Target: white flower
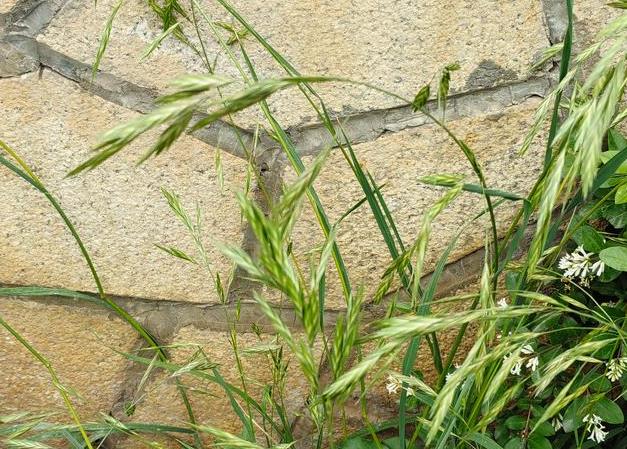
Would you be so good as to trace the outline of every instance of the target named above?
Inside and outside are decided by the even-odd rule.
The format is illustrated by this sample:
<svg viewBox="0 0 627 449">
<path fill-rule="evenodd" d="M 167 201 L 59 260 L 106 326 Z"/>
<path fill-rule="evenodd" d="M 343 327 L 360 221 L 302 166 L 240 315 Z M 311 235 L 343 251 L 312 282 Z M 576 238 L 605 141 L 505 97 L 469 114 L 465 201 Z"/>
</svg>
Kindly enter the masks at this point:
<svg viewBox="0 0 627 449">
<path fill-rule="evenodd" d="M 605 266 L 603 262 L 599 260 L 599 261 L 592 263 L 591 258 L 595 253 L 586 253 L 582 246 L 579 246 L 573 253 L 568 254 L 561 258 L 558 264 L 558 268 L 562 270 L 564 277 L 573 280 L 578 277 L 581 284 L 585 286 L 589 285 L 590 280 L 601 275 L 604 271 Z"/>
<path fill-rule="evenodd" d="M 533 372 L 536 370 L 539 364 L 539 360 L 537 356 L 528 360 L 527 364 L 525 366 Z"/>
<path fill-rule="evenodd" d="M 521 375 L 523 365 L 532 372 L 536 371 L 539 365 L 539 359 L 536 355 L 532 357 L 523 357 L 516 361 L 516 362 L 510 369 L 510 373 L 513 375 Z M 520 353 L 526 356 L 532 356 L 535 352 L 532 346 L 528 344 L 524 344 L 520 350 Z M 511 352 L 503 357 L 506 362 L 514 355 Z"/>
<path fill-rule="evenodd" d="M 592 415 L 588 414 L 584 416 L 583 421 L 583 422 L 590 423 L 596 425 L 601 423 L 603 421 L 602 420 L 598 415 L 594 414 Z"/>
<path fill-rule="evenodd" d="M 591 433 L 588 439 L 594 441 L 598 444 L 602 443 L 604 441 L 607 436 L 608 432 L 604 431 L 604 428 L 601 424 L 600 426 L 596 426 L 592 428 Z"/>
<path fill-rule="evenodd" d="M 388 382 L 386 386 L 386 388 L 388 392 L 388 394 L 397 394 L 400 388 L 401 388 L 401 384 L 399 380 L 395 377 L 391 375 L 388 375 Z"/>
<path fill-rule="evenodd" d="M 534 353 L 534 350 L 532 346 L 528 344 L 525 344 L 521 349 L 521 353 L 526 355 L 530 355 Z"/>
<path fill-rule="evenodd" d="M 445 382 L 448 382 L 452 376 L 454 371 L 447 373 L 445 377 Z M 456 370 L 460 368 L 460 365 L 456 363 L 454 365 L 454 370 Z"/>
<path fill-rule="evenodd" d="M 607 436 L 608 432 L 604 432 L 604 426 L 600 423 L 602 422 L 601 418 L 597 415 L 593 414 L 592 416 L 588 413 L 583 419 L 584 422 L 588 423 L 587 430 L 591 433 L 587 439 L 591 440 L 599 444 L 603 442 Z"/>
<path fill-rule="evenodd" d="M 410 396 L 415 396 L 416 394 L 414 389 L 410 387 L 407 387 L 406 390 L 407 395 Z"/>
<path fill-rule="evenodd" d="M 591 265 L 591 273 L 595 274 L 598 277 L 602 275 L 604 271 L 605 265 L 603 261 L 600 260 Z"/>
<path fill-rule="evenodd" d="M 521 374 L 522 362 L 523 361 L 519 361 L 510 369 L 510 373 L 513 375 L 517 375 L 517 376 Z"/>
<path fill-rule="evenodd" d="M 552 425 L 555 431 L 556 432 L 563 428 L 563 417 L 561 413 L 560 413 L 555 417 L 554 417 L 552 421 Z"/>
<path fill-rule="evenodd" d="M 621 379 L 624 372 L 627 368 L 627 357 L 615 359 L 610 360 L 607 364 L 607 368 L 606 376 L 611 382 L 615 382 Z"/>
<path fill-rule="evenodd" d="M 497 302 L 497 306 L 502 309 L 506 309 L 508 306 L 508 304 L 506 298 L 502 298 Z"/>
</svg>

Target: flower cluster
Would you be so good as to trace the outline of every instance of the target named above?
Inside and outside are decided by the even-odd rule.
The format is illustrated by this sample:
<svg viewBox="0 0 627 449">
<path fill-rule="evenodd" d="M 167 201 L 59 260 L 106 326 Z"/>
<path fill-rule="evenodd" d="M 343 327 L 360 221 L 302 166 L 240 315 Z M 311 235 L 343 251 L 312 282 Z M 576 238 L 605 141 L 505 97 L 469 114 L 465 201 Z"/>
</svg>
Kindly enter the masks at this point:
<svg viewBox="0 0 627 449">
<path fill-rule="evenodd" d="M 397 394 L 403 387 L 407 393 L 407 395 L 412 396 L 416 394 L 414 389 L 410 387 L 404 387 L 400 378 L 389 373 L 388 378 L 388 384 L 387 382 L 386 387 L 388 394 L 392 395 L 393 394 Z"/>
<path fill-rule="evenodd" d="M 445 377 L 445 382 L 448 382 L 452 376 L 455 370 L 459 369 L 460 367 L 460 365 L 456 363 L 455 362 L 453 371 L 449 372 Z"/>
<path fill-rule="evenodd" d="M 587 253 L 580 245 L 575 251 L 562 257 L 558 264 L 558 268 L 564 271 L 564 277 L 574 280 L 579 277 L 579 283 L 584 286 L 588 286 L 591 279 L 600 276 L 604 272 L 605 266 L 601 259 L 593 263 L 590 258 L 595 254 L 593 253 Z"/>
<path fill-rule="evenodd" d="M 583 419 L 584 422 L 588 423 L 587 429 L 590 433 L 588 439 L 593 441 L 599 444 L 603 442 L 607 436 L 608 432 L 604 431 L 605 427 L 601 424 L 602 420 L 599 416 L 594 414 L 593 415 L 587 414 Z"/>
<path fill-rule="evenodd" d="M 621 358 L 613 359 L 607 362 L 607 369 L 606 376 L 611 382 L 615 382 L 621 379 L 624 372 L 627 368 L 627 357 L 623 357 Z"/>
<path fill-rule="evenodd" d="M 388 383 L 386 384 L 386 388 L 388 392 L 388 394 L 397 394 L 400 389 L 401 389 L 402 385 L 399 379 L 394 376 L 390 375 L 388 375 Z"/>
<path fill-rule="evenodd" d="M 539 358 L 535 355 L 535 352 L 532 346 L 528 344 L 525 344 L 520 351 L 527 358 L 522 358 L 516 362 L 510 370 L 511 375 L 521 375 L 523 365 L 532 372 L 536 371 L 539 365 Z M 504 360 L 508 360 L 512 355 L 511 353 L 505 356 L 504 355 Z"/>
<path fill-rule="evenodd" d="M 560 412 L 558 415 L 554 417 L 552 421 L 552 425 L 555 431 L 556 432 L 563 428 L 563 416 Z"/>
</svg>

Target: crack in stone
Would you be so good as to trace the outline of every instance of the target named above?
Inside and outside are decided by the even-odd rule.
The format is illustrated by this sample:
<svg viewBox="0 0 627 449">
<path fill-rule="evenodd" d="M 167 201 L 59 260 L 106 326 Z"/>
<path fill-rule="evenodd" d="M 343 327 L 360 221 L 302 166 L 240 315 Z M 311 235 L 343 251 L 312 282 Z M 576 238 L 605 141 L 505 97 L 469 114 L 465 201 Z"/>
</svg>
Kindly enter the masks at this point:
<svg viewBox="0 0 627 449">
<path fill-rule="evenodd" d="M 99 72 L 92 82 L 90 66 L 54 50 L 34 38 L 44 30 L 67 0 L 22 0 L 0 18 L 0 28 L 5 34 L 0 36 L 0 77 L 13 77 L 34 71 L 44 66 L 79 85 L 83 89 L 108 101 L 141 113 L 147 113 L 154 109 L 158 91 L 137 85 L 107 73 Z M 238 299 L 251 297 L 252 291 L 259 288 L 259 284 L 246 279 L 243 272 L 237 270 L 230 290 L 228 304 L 205 304 L 131 297 L 117 297 L 116 301 L 144 324 L 161 343 L 171 342 L 178 331 L 186 326 L 215 331 L 228 331 L 231 324 L 225 318 Z M 261 134 L 257 143 L 253 132 L 219 121 L 191 135 L 202 141 L 244 159 L 248 156 L 242 146 L 259 149 L 255 159 L 259 177 L 252 194 L 267 212 L 281 191 L 281 163 L 276 145 L 267 134 Z M 550 75 L 477 90 L 449 97 L 449 119 L 497 112 L 535 96 L 544 97 L 551 85 Z M 396 107 L 341 116 L 335 119 L 354 144 L 375 140 L 384 134 L 422 126 L 431 122 L 424 115 L 414 113 L 410 107 Z M 436 296 L 442 296 L 466 285 L 480 275 L 485 254 L 482 248 L 446 265 Z M 301 155 L 314 155 L 327 146 L 336 146 L 323 124 L 315 124 L 288 129 L 288 134 L 293 140 Z M 124 373 L 123 384 L 111 408 L 111 414 L 118 419 L 125 419 L 124 405 L 136 397 L 145 366 L 130 362 Z M 565 10 L 561 0 L 543 0 L 546 26 L 550 42 L 554 44 L 563 40 L 566 24 Z M 252 324 L 257 324 L 263 332 L 272 332 L 272 327 L 253 301 L 243 299 L 240 303 L 240 317 L 235 329 L 242 332 L 249 331 Z M 66 298 L 13 298 L 47 304 L 52 300 L 59 304 L 95 310 L 94 305 Z M 292 329 L 300 329 L 293 307 L 277 305 L 276 309 Z M 258 244 L 248 224 L 241 246 L 253 255 L 257 252 Z M 364 323 L 383 317 L 386 307 L 366 304 Z M 342 310 L 325 310 L 325 327 L 332 330 Z M 146 347 L 144 341 L 138 338 L 134 346 L 136 351 Z M 435 113 L 436 104 L 431 101 L 427 107 Z M 426 274 L 421 281 L 426 284 L 432 275 Z M 107 441 L 108 447 L 115 447 L 115 441 Z M 102 313 L 114 313 L 103 308 Z M 198 113 L 195 120 L 203 117 Z"/>
<path fill-rule="evenodd" d="M 547 75 L 522 81 L 500 85 L 492 88 L 472 91 L 450 96 L 448 100 L 447 119 L 452 120 L 484 114 L 497 113 L 508 107 L 521 103 L 532 97 L 545 97 L 551 85 Z M 430 119 L 423 114 L 417 113 L 409 106 L 402 106 L 385 109 L 375 110 L 337 118 L 338 128 L 338 135 L 343 130 L 353 144 L 372 141 L 387 133 L 393 133 L 422 126 L 431 123 Z M 301 155 L 315 155 L 324 148 L 337 146 L 323 124 L 315 124 L 289 130 L 288 133 L 293 140 Z M 431 101 L 425 106 L 429 112 L 434 114 L 438 111 L 436 101 Z"/>
<path fill-rule="evenodd" d="M 155 100 L 159 97 L 159 92 L 154 89 L 146 88 L 124 80 L 108 73 L 98 72 L 92 81 L 92 67 L 54 50 L 44 43 L 38 42 L 39 55 L 41 64 L 58 74 L 77 83 L 82 88 L 110 102 L 141 113 L 147 113 L 156 108 Z M 240 158 L 248 158 L 244 148 L 255 148 L 255 138 L 252 132 L 218 120 L 191 135 L 208 144 L 226 151 Z M 206 114 L 196 113 L 193 120 L 201 120 Z"/>
<path fill-rule="evenodd" d="M 5 31 L 8 33 L 14 33 L 30 37 L 35 37 L 47 28 L 47 27 L 59 11 L 69 0 L 23 0 L 16 3 L 6 15 L 4 22 Z"/>
<path fill-rule="evenodd" d="M 228 331 L 231 324 L 224 318 L 236 306 L 232 303 L 226 304 L 215 303 L 211 304 L 137 297 L 108 295 L 114 301 L 147 327 L 157 338 L 165 339 L 182 328 L 190 325 L 200 329 L 214 331 Z M 467 285 L 481 274 L 485 252 L 483 247 L 447 264 L 436 289 L 436 297 L 441 297 Z M 239 301 L 240 317 L 235 327 L 240 332 L 250 331 L 252 325 L 257 324 L 263 332 L 272 332 L 272 325 L 259 310 L 255 301 L 243 299 Z M 55 304 L 80 308 L 93 311 L 95 304 L 77 299 L 61 297 L 27 297 L 15 296 L 11 299 L 46 304 L 54 301 Z M 291 329 L 301 330 L 294 308 L 288 304 L 272 304 L 273 309 L 280 315 Z M 381 305 L 365 304 L 364 324 L 385 316 L 386 311 L 385 299 Z M 325 327 L 333 329 L 340 314 L 344 314 L 344 309 L 325 309 Z M 528 246 L 530 238 L 535 230 L 535 225 L 529 225 L 515 257 L 522 255 Z M 421 282 L 424 286 L 430 281 L 432 274 L 428 273 L 421 278 Z M 102 313 L 114 314 L 103 303 Z M 93 296 L 97 300 L 96 295 L 92 292 L 83 292 Z M 3 287 L 20 287 L 15 285 L 3 285 Z"/>
<path fill-rule="evenodd" d="M 148 113 L 156 107 L 155 100 L 161 95 L 157 90 L 140 86 L 108 73 L 99 72 L 92 81 L 91 66 L 74 59 L 55 50 L 44 43 L 35 41 L 27 36 L 11 35 L 10 44 L 14 53 L 21 51 L 25 58 L 23 73 L 37 69 L 35 61 L 64 77 L 77 83 L 81 88 L 108 101 L 141 113 Z M 453 120 L 458 118 L 499 112 L 508 107 L 535 96 L 544 97 L 551 86 L 551 72 L 543 76 L 449 96 L 448 118 Z M 339 135 L 341 127 L 352 143 L 362 143 L 375 140 L 385 133 L 392 133 L 429 124 L 430 120 L 422 114 L 415 113 L 410 106 L 401 106 L 336 117 Z M 257 135 L 253 131 L 219 120 L 191 134 L 201 141 L 241 158 L 248 159 L 248 152 L 243 148 L 255 148 L 257 162 L 271 160 L 279 145 L 264 131 Z M 318 123 L 293 128 L 286 130 L 301 155 L 315 155 L 324 148 L 337 146 L 324 124 Z M 431 100 L 426 107 L 432 113 L 437 112 L 437 103 Z M 195 119 L 200 119 L 206 115 L 197 113 Z M 4 41 L 0 38 L 0 53 Z M 4 76 L 0 63 L 0 77 Z M 10 75 L 16 75 L 14 70 Z"/>
</svg>

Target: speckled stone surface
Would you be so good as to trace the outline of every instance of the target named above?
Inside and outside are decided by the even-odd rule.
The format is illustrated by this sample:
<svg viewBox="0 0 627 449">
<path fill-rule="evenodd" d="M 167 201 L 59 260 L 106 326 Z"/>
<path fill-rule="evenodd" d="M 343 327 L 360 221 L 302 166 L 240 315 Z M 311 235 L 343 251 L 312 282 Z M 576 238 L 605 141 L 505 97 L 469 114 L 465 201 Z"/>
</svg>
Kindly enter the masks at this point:
<svg viewBox="0 0 627 449">
<path fill-rule="evenodd" d="M 382 192 L 406 245 L 410 245 L 417 237 L 424 212 L 442 196 L 446 189 L 423 185 L 417 181 L 420 177 L 433 174 L 463 174 L 469 184 L 478 182 L 463 154 L 447 134 L 433 124 L 419 128 L 385 135 L 371 142 L 357 145 L 353 149 L 365 169 L 370 172 L 378 185 L 384 185 Z M 508 108 L 499 113 L 460 119 L 448 123 L 450 129 L 472 149 L 483 168 L 489 187 L 524 195 L 532 185 L 542 161 L 543 148 L 539 141 L 522 157 L 518 152 L 539 100 L 531 99 L 522 104 Z M 363 285 L 368 296 L 374 293 L 391 258 L 368 205 L 364 204 L 343 221 L 337 231 L 337 241 L 348 268 L 354 286 Z M 483 246 L 488 228 L 487 216 L 470 224 L 471 219 L 486 207 L 482 195 L 464 193 L 433 222 L 426 269 L 430 268 L 464 224 L 468 224 L 449 260 L 454 260 Z M 348 172 L 349 168 L 341 152 L 334 151 L 314 185 L 330 218 L 333 223 L 363 197 L 361 188 Z M 323 243 L 316 219 L 307 203 L 294 231 L 293 240 L 296 254 L 306 254 Z M 342 307 L 341 291 L 335 274 L 328 276 L 328 307 Z M 497 217 L 500 229 L 504 230 L 517 205 L 508 201 L 497 209 Z M 285 178 L 293 177 L 293 170 L 287 167 Z M 303 258 L 303 267 L 308 265 Z"/>
<path fill-rule="evenodd" d="M 234 6 L 246 20 L 303 74 L 336 76 L 369 83 L 409 98 L 447 64 L 458 62 L 462 69 L 454 73 L 450 88 L 458 93 L 528 78 L 530 66 L 541 50 L 549 45 L 543 23 L 541 1 L 511 2 L 489 0 L 457 2 L 455 7 L 437 0 L 368 0 L 359 2 L 328 0 L 312 3 L 308 0 L 273 1 L 234 1 Z M 144 86 L 163 88 L 171 78 L 186 72 L 204 70 L 200 58 L 174 39 L 167 40 L 147 61 L 138 62 L 144 50 L 159 34 L 161 25 L 142 0 L 127 1 L 118 13 L 101 69 Z M 89 2 L 70 0 L 40 39 L 55 49 L 84 62 L 93 63 L 102 29 L 116 1 L 100 0 L 96 8 Z M 398 100 L 364 88 L 341 83 L 318 86 L 332 113 L 348 113 L 385 108 L 398 104 Z M 269 105 L 285 127 L 311 121 L 316 116 L 304 97 L 295 89 L 272 97 Z M 210 62 L 216 61 L 216 72 L 238 78 L 239 74 L 204 21 L 199 18 Z M 283 76 L 285 72 L 249 34 L 244 43 L 260 77 Z M 204 9 L 210 19 L 235 23 L 217 2 L 204 0 Z M 252 126 L 259 115 L 252 110 L 238 115 L 240 124 Z M 239 50 L 232 44 L 232 50 L 239 63 L 244 66 Z M 186 27 L 187 34 L 196 40 L 195 30 Z M 230 37 L 225 31 L 220 30 L 223 39 Z"/>
<path fill-rule="evenodd" d="M 115 351 L 129 352 L 136 341 L 135 332 L 126 324 L 96 308 L 88 314 L 80 309 L 49 304 L 30 303 L 4 296 L 0 302 L 0 316 L 50 362 L 64 386 L 74 390 L 79 396 L 71 395 L 71 399 L 83 420 L 98 419 L 100 412 L 107 413 L 114 402 L 124 381 L 124 373 L 127 363 L 126 359 Z M 59 392 L 54 388 L 48 371 L 4 327 L 0 327 L 0 396 L 1 400 L 0 413 L 5 414 L 25 411 L 37 413 L 45 412 L 56 413 L 52 420 L 72 422 Z"/>
<path fill-rule="evenodd" d="M 202 349 L 210 362 L 215 363 L 220 374 L 225 380 L 238 388 L 243 388 L 242 380 L 232 348 L 228 333 L 203 330 L 190 326 L 181 329 L 174 339 L 172 353 L 174 362 L 183 365 L 190 362 L 192 356 L 198 349 Z M 188 375 L 184 375 L 178 378 L 188 389 L 192 406 L 198 423 L 210 425 L 237 434 L 242 431 L 242 424 L 235 413 L 224 390 L 214 382 L 204 380 Z M 136 407 L 132 420 L 144 422 L 158 422 L 170 424 L 182 424 L 189 420 L 172 377 L 164 373 L 159 373 L 147 385 L 144 391 L 137 395 Z M 246 354 L 246 350 L 272 342 L 272 338 L 267 335 L 260 337 L 251 332 L 238 334 L 237 339 L 243 376 L 247 393 L 257 401 L 261 401 L 263 388 L 272 384 L 272 361 L 268 353 Z M 309 387 L 298 366 L 297 360 L 284 348 L 284 362 L 288 363 L 284 400 L 284 405 L 292 417 L 305 405 Z M 320 356 L 321 349 L 318 344 L 315 350 L 316 357 Z M 236 396 L 241 406 L 245 404 Z M 127 447 L 133 446 L 127 441 Z M 210 368 L 207 373 L 212 374 Z"/>
<path fill-rule="evenodd" d="M 6 13 L 10 11 L 13 6 L 19 1 L 17 0 L 0 0 L 0 14 Z"/>
<path fill-rule="evenodd" d="M 194 243 L 187 230 L 170 210 L 159 189 L 166 188 L 177 193 L 193 217 L 197 201 L 203 214 L 203 237 L 213 271 L 227 278 L 232 266 L 214 246 L 218 240 L 240 245 L 243 237 L 239 208 L 235 199 L 235 191 L 243 190 L 247 172 L 247 162 L 224 152 L 222 156 L 224 188 L 218 182 L 215 162 L 216 150 L 192 138 L 184 137 L 168 152 L 136 168 L 136 163 L 156 135 L 142 138 L 95 170 L 67 179 L 66 174 L 92 154 L 91 148 L 99 134 L 137 115 L 85 92 L 74 83 L 46 70 L 40 80 L 36 74 L 0 81 L 0 108 L 4 112 L 0 125 L 0 137 L 27 161 L 53 194 L 57 196 L 91 253 L 108 294 L 180 301 L 211 302 L 219 301 L 206 270 L 175 258 L 158 249 L 155 245 L 175 246 L 194 255 Z M 0 282 L 8 284 L 59 286 L 78 290 L 95 291 L 95 284 L 76 244 L 56 213 L 43 196 L 3 167 L 1 171 L 0 207 L 3 229 L 0 238 Z"/>
</svg>

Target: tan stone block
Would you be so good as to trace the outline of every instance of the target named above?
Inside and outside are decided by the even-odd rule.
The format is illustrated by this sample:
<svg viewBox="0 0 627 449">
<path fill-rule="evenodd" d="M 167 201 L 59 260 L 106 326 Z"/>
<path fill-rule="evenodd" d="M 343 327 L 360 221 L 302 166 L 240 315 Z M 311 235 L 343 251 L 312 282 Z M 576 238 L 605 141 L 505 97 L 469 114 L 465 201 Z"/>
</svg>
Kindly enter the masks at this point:
<svg viewBox="0 0 627 449">
<path fill-rule="evenodd" d="M 219 371 L 225 380 L 238 388 L 242 388 L 242 382 L 228 333 L 200 330 L 192 326 L 188 326 L 181 329 L 175 339 L 171 352 L 175 363 L 186 364 L 197 348 L 202 348 L 210 361 L 216 363 Z M 135 422 L 155 422 L 176 425 L 183 425 L 190 422 L 172 377 L 160 372 L 149 383 L 143 392 L 138 393 L 135 413 L 130 419 Z M 188 375 L 178 377 L 188 389 L 190 399 L 198 424 L 207 424 L 238 435 L 242 430 L 242 423 L 234 412 L 227 396 L 222 388 L 214 382 L 198 379 Z M 261 339 L 253 332 L 238 334 L 237 341 L 247 393 L 257 401 L 261 401 L 261 394 L 264 388 L 272 383 L 272 362 L 267 354 L 245 354 L 246 350 L 261 344 L 273 341 L 269 334 L 262 335 Z M 292 417 L 304 406 L 309 389 L 308 384 L 302 375 L 297 360 L 285 349 L 284 356 L 288 364 L 284 403 Z M 246 404 L 237 394 L 235 397 L 241 407 L 247 412 Z M 256 425 L 269 425 L 260 419 L 256 419 Z M 258 428 L 254 427 L 259 436 L 264 434 Z M 320 348 L 316 348 L 316 357 L 320 356 Z"/>
<path fill-rule="evenodd" d="M 247 170 L 247 162 L 223 152 L 224 189 L 218 183 L 214 148 L 187 136 L 180 139 L 168 152 L 137 167 L 136 162 L 152 143 L 156 134 L 140 139 L 95 170 L 70 178 L 64 178 L 68 172 L 93 154 L 91 148 L 99 134 L 138 115 L 87 93 L 76 84 L 46 70 L 40 80 L 36 74 L 0 81 L 0 109 L 4 112 L 0 124 L 0 138 L 21 154 L 60 202 L 77 228 L 92 256 L 108 294 L 186 301 L 213 302 L 218 300 L 210 277 L 203 268 L 181 261 L 156 248 L 155 244 L 178 247 L 194 255 L 194 244 L 186 229 L 170 210 L 159 189 L 164 187 L 177 193 L 193 217 L 197 201 L 203 216 L 203 236 L 213 271 L 227 278 L 232 265 L 215 247 L 216 240 L 240 244 L 243 237 L 240 213 L 234 193 L 244 188 Z M 3 230 L 0 236 L 0 283 L 57 286 L 80 290 L 95 291 L 94 283 L 76 244 L 56 213 L 43 196 L 3 167 L 0 172 L 0 220 Z"/>
<path fill-rule="evenodd" d="M 357 2 L 326 0 L 312 5 L 309 0 L 273 1 L 234 1 L 234 6 L 260 33 L 302 73 L 345 77 L 374 84 L 409 98 L 447 64 L 459 62 L 462 70 L 454 73 L 451 88 L 459 92 L 527 78 L 530 66 L 541 50 L 549 45 L 543 23 L 542 1 L 506 2 L 495 0 L 483 0 L 458 4 L 453 9 L 448 3 L 434 0 L 415 2 L 405 1 L 369 0 Z M 115 21 L 109 45 L 100 69 L 144 86 L 163 88 L 169 79 L 184 72 L 203 71 L 200 58 L 175 39 L 168 39 L 146 62 L 138 63 L 142 51 L 161 33 L 161 24 L 143 0 L 125 2 Z M 116 1 L 103 0 L 95 7 L 90 2 L 70 2 L 55 19 L 41 39 L 56 50 L 87 63 L 94 61 L 100 34 Z M 398 106 L 398 100 L 365 88 L 338 83 L 317 87 L 333 113 L 347 113 Z M 297 88 L 271 97 L 270 106 L 284 126 L 292 126 L 317 117 Z M 247 36 L 244 43 L 261 77 L 284 76 L 284 72 L 253 37 Z M 239 78 L 239 74 L 202 19 L 201 25 L 209 60 L 217 62 L 216 72 Z M 216 1 L 206 0 L 202 4 L 211 20 L 235 22 Z M 239 115 L 243 124 L 251 125 L 259 115 L 250 110 Z M 232 48 L 241 66 L 246 66 L 234 44 Z M 196 42 L 195 32 L 186 25 L 186 33 Z"/>
<path fill-rule="evenodd" d="M 420 230 L 423 215 L 447 190 L 421 184 L 417 181 L 422 176 L 445 173 L 466 175 L 466 183 L 478 183 L 461 151 L 445 132 L 433 125 L 426 126 L 385 135 L 371 142 L 355 145 L 354 150 L 363 167 L 370 172 L 378 185 L 384 185 L 382 192 L 406 246 L 412 244 Z M 506 109 L 500 113 L 459 119 L 447 123 L 452 131 L 472 148 L 484 171 L 489 187 L 524 195 L 533 184 L 541 166 L 544 149 L 540 141 L 521 157 L 518 153 L 539 101 L 533 99 Z M 338 230 L 336 239 L 347 266 L 353 287 L 364 284 L 368 298 L 374 293 L 386 268 L 392 261 L 368 205 L 364 204 L 343 221 Z M 333 152 L 315 183 L 315 187 L 332 224 L 364 196 L 348 167 L 340 150 Z M 427 273 L 457 232 L 477 214 L 486 208 L 484 198 L 478 194 L 464 193 L 433 222 L 426 268 Z M 300 258 L 303 269 L 308 266 L 305 255 L 323 243 L 321 230 L 307 202 L 292 237 L 294 251 Z M 455 260 L 482 247 L 485 242 L 488 221 L 487 216 L 468 227 L 459 240 L 449 260 Z M 327 307 L 340 308 L 344 305 L 334 266 L 329 271 Z M 497 219 L 500 231 L 504 231 L 520 203 L 506 202 L 497 209 Z M 294 179 L 292 168 L 288 167 L 284 176 L 287 181 Z"/>
<path fill-rule="evenodd" d="M 0 14 L 7 13 L 10 11 L 17 2 L 17 0 L 0 0 Z"/>
<path fill-rule="evenodd" d="M 130 352 L 137 339 L 132 327 L 96 308 L 85 309 L 77 307 L 44 304 L 3 297 L 0 303 L 0 316 L 21 335 L 52 364 L 64 386 L 73 388 L 82 398 L 70 397 L 83 420 L 98 419 L 100 413 L 108 413 L 122 388 L 127 360 L 114 351 Z M 71 422 L 60 393 L 54 388 L 48 371 L 4 327 L 0 327 L 0 415 L 21 411 L 58 413 L 53 420 Z"/>
<path fill-rule="evenodd" d="M 609 7 L 606 2 L 602 2 L 598 0 L 583 0 L 574 2 L 574 25 L 575 47 L 576 51 L 581 51 L 589 45 L 596 41 L 596 35 L 608 24 L 614 19 L 620 17 L 623 12 L 619 9 Z"/>
</svg>

